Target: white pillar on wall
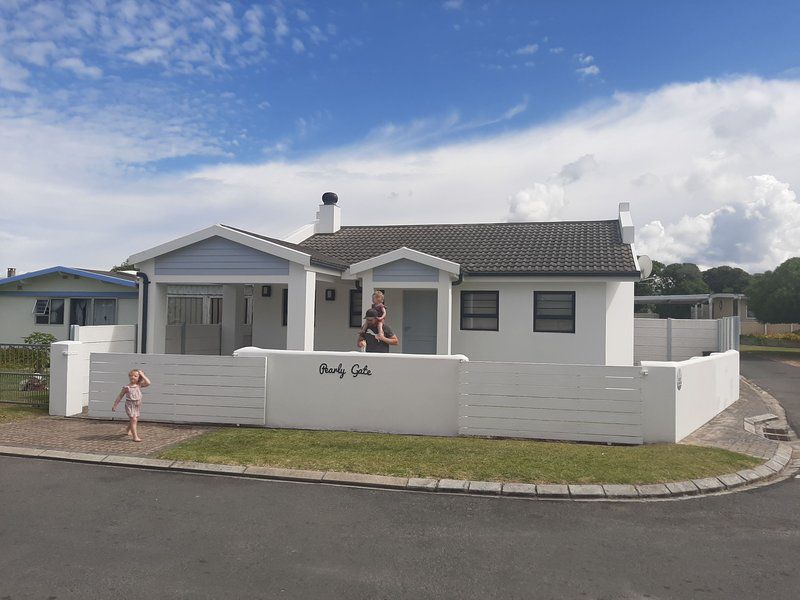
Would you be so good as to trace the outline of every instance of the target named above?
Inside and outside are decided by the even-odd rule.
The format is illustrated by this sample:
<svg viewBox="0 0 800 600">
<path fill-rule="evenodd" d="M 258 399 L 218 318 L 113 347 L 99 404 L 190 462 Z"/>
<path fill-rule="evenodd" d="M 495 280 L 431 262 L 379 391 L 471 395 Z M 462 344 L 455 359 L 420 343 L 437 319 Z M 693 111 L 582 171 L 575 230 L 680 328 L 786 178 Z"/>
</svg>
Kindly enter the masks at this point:
<svg viewBox="0 0 800 600">
<path fill-rule="evenodd" d="M 88 389 L 88 348 L 80 342 L 74 341 L 64 341 L 51 344 L 50 356 L 49 405 L 49 414 L 56 416 L 71 416 L 81 414 L 83 407 L 83 398 Z"/>
<path fill-rule="evenodd" d="M 165 283 L 151 283 L 149 293 L 148 305 L 147 342 L 147 354 L 165 354 L 166 342 L 167 308 L 167 291 L 168 285 Z"/>
<path fill-rule="evenodd" d="M 451 354 L 452 314 L 452 286 L 449 273 L 439 270 L 439 283 L 437 291 L 437 354 L 442 355 L 447 355 Z"/>
<path fill-rule="evenodd" d="M 373 272 L 371 269 L 364 272 L 361 276 L 362 296 L 361 319 L 364 320 L 364 315 L 372 306 L 372 297 L 374 290 Z"/>
<path fill-rule="evenodd" d="M 287 318 L 287 349 L 291 350 L 314 351 L 314 319 L 315 307 L 316 273 L 306 270 L 305 266 L 295 263 L 291 263 L 289 276 Z"/>
<path fill-rule="evenodd" d="M 244 310 L 244 286 L 240 284 L 223 284 L 223 295 L 221 329 L 221 355 L 231 355 L 236 348 L 237 350 L 240 330 L 244 319 L 243 308 Z"/>
</svg>

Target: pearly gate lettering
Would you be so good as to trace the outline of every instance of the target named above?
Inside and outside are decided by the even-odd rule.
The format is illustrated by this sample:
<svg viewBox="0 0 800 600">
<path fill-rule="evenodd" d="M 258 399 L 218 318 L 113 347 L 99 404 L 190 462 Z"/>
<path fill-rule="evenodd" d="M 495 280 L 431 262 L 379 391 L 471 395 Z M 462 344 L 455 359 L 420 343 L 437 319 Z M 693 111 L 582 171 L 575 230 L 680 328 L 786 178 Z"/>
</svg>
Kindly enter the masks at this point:
<svg viewBox="0 0 800 600">
<path fill-rule="evenodd" d="M 319 375 L 337 375 L 339 379 L 343 379 L 347 372 L 342 363 L 340 363 L 336 366 L 331 366 L 326 363 L 321 363 L 319 367 Z M 366 376 L 370 376 L 373 374 L 366 364 L 362 366 L 357 363 L 350 368 L 350 371 L 352 377 L 356 378 L 362 375 Z"/>
</svg>

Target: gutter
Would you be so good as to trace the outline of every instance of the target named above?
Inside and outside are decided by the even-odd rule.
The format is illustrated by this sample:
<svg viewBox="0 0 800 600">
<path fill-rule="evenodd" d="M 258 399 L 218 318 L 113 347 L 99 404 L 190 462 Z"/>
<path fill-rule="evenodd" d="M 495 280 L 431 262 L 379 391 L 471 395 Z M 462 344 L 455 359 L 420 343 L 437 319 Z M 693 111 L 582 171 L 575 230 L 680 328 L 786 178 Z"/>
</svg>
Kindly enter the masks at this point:
<svg viewBox="0 0 800 600">
<path fill-rule="evenodd" d="M 142 311 L 142 320 L 141 341 L 140 354 L 146 354 L 147 348 L 147 331 L 148 315 L 149 293 L 149 287 L 150 281 L 148 276 L 145 272 L 137 271 L 136 276 L 142 279 L 142 298 L 143 302 Z"/>
</svg>

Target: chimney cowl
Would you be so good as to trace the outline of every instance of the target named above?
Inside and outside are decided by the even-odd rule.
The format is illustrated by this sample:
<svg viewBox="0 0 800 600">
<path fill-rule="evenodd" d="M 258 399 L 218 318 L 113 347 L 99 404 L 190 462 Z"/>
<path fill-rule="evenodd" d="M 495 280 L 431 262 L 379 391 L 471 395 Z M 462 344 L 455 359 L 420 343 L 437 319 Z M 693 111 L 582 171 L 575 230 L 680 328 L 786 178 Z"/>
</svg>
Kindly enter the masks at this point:
<svg viewBox="0 0 800 600">
<path fill-rule="evenodd" d="M 327 192 L 322 195 L 322 201 L 324 205 L 336 205 L 338 201 L 338 195 L 333 192 Z"/>
<path fill-rule="evenodd" d="M 12 277 L 16 275 L 16 268 L 12 267 L 9 267 L 7 270 L 7 277 Z"/>
</svg>

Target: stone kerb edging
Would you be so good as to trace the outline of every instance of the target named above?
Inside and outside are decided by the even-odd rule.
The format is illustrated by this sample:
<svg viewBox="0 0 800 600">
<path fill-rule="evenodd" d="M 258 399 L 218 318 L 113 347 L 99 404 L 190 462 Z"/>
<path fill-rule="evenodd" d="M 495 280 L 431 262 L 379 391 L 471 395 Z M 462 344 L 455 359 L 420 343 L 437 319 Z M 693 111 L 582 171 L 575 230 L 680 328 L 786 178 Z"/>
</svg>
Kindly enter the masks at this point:
<svg viewBox="0 0 800 600">
<path fill-rule="evenodd" d="M 398 477 L 327 471 L 303 470 L 267 467 L 226 465 L 156 459 L 131 456 L 104 455 L 18 447 L 0 446 L 0 455 L 16 456 L 183 472 L 199 473 L 312 483 L 321 483 L 401 490 L 548 499 L 597 500 L 644 500 L 683 497 L 722 492 L 764 482 L 779 475 L 790 463 L 793 448 L 787 443 L 782 443 L 769 461 L 757 467 L 714 477 L 667 483 L 636 485 L 610 484 L 534 484 Z"/>
</svg>

